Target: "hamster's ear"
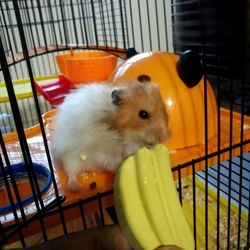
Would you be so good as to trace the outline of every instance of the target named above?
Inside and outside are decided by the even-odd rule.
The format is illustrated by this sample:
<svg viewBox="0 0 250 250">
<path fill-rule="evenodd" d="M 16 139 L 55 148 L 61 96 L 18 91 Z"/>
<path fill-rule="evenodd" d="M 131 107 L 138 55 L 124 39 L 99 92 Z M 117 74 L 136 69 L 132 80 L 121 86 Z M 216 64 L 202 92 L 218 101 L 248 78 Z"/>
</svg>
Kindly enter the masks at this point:
<svg viewBox="0 0 250 250">
<path fill-rule="evenodd" d="M 186 84 L 187 87 L 191 88 L 196 86 L 200 81 L 203 75 L 203 67 L 199 54 L 193 51 L 189 50 L 183 53 L 180 57 L 177 63 L 177 72 L 182 81 Z"/>
<path fill-rule="evenodd" d="M 113 90 L 111 94 L 112 99 L 112 103 L 116 105 L 118 105 L 122 104 L 124 96 L 124 92 L 126 91 L 119 89 L 115 89 L 117 90 Z"/>
</svg>

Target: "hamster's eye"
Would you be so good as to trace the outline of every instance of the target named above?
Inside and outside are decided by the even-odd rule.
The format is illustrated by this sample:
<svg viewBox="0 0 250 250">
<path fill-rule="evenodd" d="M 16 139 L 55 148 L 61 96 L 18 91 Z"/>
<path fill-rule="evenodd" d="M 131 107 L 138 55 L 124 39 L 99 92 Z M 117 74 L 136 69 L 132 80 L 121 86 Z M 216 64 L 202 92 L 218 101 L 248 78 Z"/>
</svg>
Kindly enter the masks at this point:
<svg viewBox="0 0 250 250">
<path fill-rule="evenodd" d="M 139 113 L 139 117 L 142 119 L 148 119 L 149 117 L 149 116 L 148 112 L 144 110 L 140 110 Z"/>
<path fill-rule="evenodd" d="M 137 78 L 138 81 L 143 83 L 148 82 L 152 81 L 151 80 L 150 76 L 149 76 L 145 74 L 141 74 L 143 75 L 139 75 Z"/>
</svg>

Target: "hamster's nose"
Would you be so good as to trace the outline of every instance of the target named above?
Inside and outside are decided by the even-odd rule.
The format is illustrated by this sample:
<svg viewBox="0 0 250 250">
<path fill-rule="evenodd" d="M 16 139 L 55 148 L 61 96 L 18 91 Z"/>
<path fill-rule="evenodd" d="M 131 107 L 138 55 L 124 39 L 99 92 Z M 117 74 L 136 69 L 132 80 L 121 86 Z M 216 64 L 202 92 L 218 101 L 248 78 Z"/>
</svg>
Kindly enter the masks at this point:
<svg viewBox="0 0 250 250">
<path fill-rule="evenodd" d="M 161 143 L 167 140 L 168 138 L 169 140 L 170 134 L 171 134 L 169 129 L 165 127 L 160 127 L 158 133 L 157 131 L 157 135 L 156 138 L 158 143 Z"/>
</svg>

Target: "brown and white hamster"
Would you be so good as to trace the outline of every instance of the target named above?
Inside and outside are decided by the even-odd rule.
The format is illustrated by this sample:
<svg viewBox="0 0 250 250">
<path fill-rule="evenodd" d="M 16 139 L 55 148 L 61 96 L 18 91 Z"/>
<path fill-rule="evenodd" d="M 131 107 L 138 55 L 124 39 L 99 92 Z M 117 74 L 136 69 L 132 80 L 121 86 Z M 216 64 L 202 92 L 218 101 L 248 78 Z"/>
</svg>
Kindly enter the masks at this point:
<svg viewBox="0 0 250 250">
<path fill-rule="evenodd" d="M 158 85 L 145 82 L 135 81 L 120 85 L 108 84 L 88 84 L 69 94 L 63 103 L 58 107 L 58 111 L 56 117 L 56 128 L 55 135 L 52 147 L 54 158 L 57 162 L 61 162 L 68 177 L 68 188 L 72 191 L 76 191 L 81 187 L 77 181 L 77 175 L 84 171 L 96 171 L 100 170 L 115 171 L 123 161 L 124 159 L 133 154 L 141 147 L 150 147 L 166 140 L 169 134 L 168 127 L 168 118 Z"/>
</svg>

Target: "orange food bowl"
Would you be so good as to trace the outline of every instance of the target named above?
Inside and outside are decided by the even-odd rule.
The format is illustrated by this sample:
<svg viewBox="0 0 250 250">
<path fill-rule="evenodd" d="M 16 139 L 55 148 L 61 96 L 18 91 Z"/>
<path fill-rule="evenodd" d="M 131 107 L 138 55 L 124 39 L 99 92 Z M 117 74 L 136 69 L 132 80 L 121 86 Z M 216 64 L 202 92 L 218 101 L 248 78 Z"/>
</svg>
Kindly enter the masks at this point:
<svg viewBox="0 0 250 250">
<path fill-rule="evenodd" d="M 111 79 L 115 82 L 119 82 L 137 79 L 142 79 L 159 84 L 162 96 L 165 102 L 168 114 L 169 114 L 169 125 L 171 132 L 171 136 L 166 145 L 172 149 L 179 149 L 206 143 L 205 142 L 205 132 L 204 87 L 204 81 L 203 77 L 195 86 L 188 86 L 182 81 L 177 72 L 177 65 L 180 57 L 172 53 L 162 52 L 145 52 L 132 57 L 123 63 L 114 73 Z M 208 81 L 207 82 L 207 105 L 208 139 L 216 135 L 217 131 L 217 105 L 214 93 Z"/>
<path fill-rule="evenodd" d="M 96 81 L 105 81 L 115 69 L 117 63 L 117 59 L 114 55 L 101 51 L 96 52 L 95 50 L 90 52 L 75 52 L 56 55 L 56 61 L 61 72 L 69 78 L 73 83 L 77 84 Z"/>
</svg>

